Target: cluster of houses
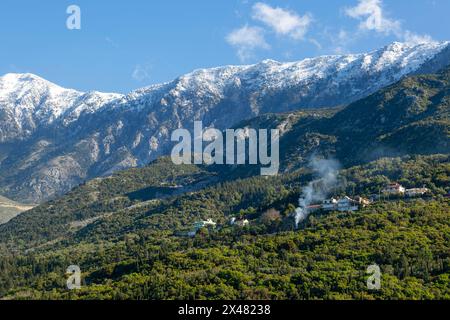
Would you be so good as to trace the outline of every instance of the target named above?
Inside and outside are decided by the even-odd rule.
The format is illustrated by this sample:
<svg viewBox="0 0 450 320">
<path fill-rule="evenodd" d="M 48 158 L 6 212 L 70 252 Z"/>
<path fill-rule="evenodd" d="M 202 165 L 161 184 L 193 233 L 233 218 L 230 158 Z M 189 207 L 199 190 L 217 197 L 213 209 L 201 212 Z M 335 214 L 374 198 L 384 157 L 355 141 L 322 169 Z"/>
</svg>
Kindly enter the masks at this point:
<svg viewBox="0 0 450 320">
<path fill-rule="evenodd" d="M 370 205 L 373 201 L 379 199 L 380 197 L 376 195 L 371 197 L 371 200 L 358 196 L 353 198 L 346 196 L 339 198 L 332 197 L 334 198 L 324 200 L 321 204 L 312 205 L 307 208 L 310 212 L 318 210 L 330 211 L 351 212 L 357 211 L 365 207 Z M 431 193 L 431 190 L 427 188 L 415 188 L 407 189 L 398 183 L 393 183 L 386 186 L 381 192 L 383 195 L 390 196 L 404 196 L 412 198 L 425 196 Z"/>
<path fill-rule="evenodd" d="M 418 197 L 423 196 L 428 194 L 432 191 L 431 190 L 427 188 L 415 188 L 407 189 L 400 184 L 398 183 L 392 183 L 385 187 L 381 192 L 382 194 L 387 195 L 401 196 L 414 197 Z"/>
<path fill-rule="evenodd" d="M 371 200 L 358 196 L 354 197 L 344 196 L 339 198 L 335 197 L 324 200 L 321 204 L 311 205 L 307 208 L 310 213 L 319 210 L 328 211 L 355 212 L 370 205 L 375 199 L 380 199 L 374 195 Z M 431 193 L 431 190 L 427 188 L 415 188 L 407 189 L 398 183 L 391 183 L 384 188 L 381 192 L 383 195 L 392 196 L 397 196 L 418 197 L 425 196 Z M 202 228 L 215 229 L 218 224 L 211 219 L 208 220 L 196 222 L 189 231 L 179 233 L 180 236 L 194 237 Z M 239 219 L 232 217 L 229 222 L 230 225 L 242 228 L 247 226 L 251 223 L 247 218 Z M 449 193 L 446 197 L 450 197 Z"/>
</svg>

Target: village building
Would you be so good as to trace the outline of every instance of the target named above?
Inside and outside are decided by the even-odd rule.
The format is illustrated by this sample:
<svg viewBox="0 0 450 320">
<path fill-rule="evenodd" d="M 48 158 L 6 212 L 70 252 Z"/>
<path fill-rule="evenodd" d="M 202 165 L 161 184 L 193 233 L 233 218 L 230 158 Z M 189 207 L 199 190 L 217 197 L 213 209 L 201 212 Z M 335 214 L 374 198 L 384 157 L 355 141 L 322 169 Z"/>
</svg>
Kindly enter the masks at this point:
<svg viewBox="0 0 450 320">
<path fill-rule="evenodd" d="M 347 196 L 345 196 L 345 197 L 338 200 L 337 209 L 337 210 L 342 212 L 353 211 L 358 211 L 359 209 L 359 203 L 356 201 L 352 199 Z"/>
<path fill-rule="evenodd" d="M 358 202 L 359 205 L 363 207 L 369 206 L 372 202 L 368 199 L 358 196 L 354 198 L 354 201 Z"/>
<path fill-rule="evenodd" d="M 430 193 L 430 189 L 426 188 L 414 188 L 410 189 L 406 189 L 405 194 L 409 197 L 418 197 L 423 196 L 429 193 Z"/>
<path fill-rule="evenodd" d="M 339 211 L 344 212 L 353 211 L 357 211 L 371 204 L 371 202 L 367 199 L 358 196 L 353 199 L 347 196 L 343 196 L 345 197 L 339 199 L 333 198 L 324 200 L 321 206 L 321 209 L 327 211 Z"/>
<path fill-rule="evenodd" d="M 415 188 L 407 189 L 398 183 L 392 183 L 385 187 L 382 191 L 383 194 L 388 195 L 406 196 L 409 197 L 418 197 L 423 196 L 431 192 L 431 190 L 427 188 L 423 187 L 424 188 Z"/>
<path fill-rule="evenodd" d="M 311 205 L 307 207 L 308 212 L 310 213 L 315 212 L 322 209 L 322 205 L 318 204 L 320 205 Z"/>
<path fill-rule="evenodd" d="M 338 200 L 334 198 L 329 199 L 325 200 L 324 200 L 322 204 L 321 209 L 328 211 L 331 211 L 336 210 L 338 202 Z"/>
<path fill-rule="evenodd" d="M 194 225 L 194 229 L 197 229 L 198 232 L 198 230 L 206 227 L 207 229 L 208 227 L 215 228 L 217 226 L 217 222 L 216 224 L 212 219 L 209 219 L 205 221 L 200 221 L 195 223 Z"/>
<path fill-rule="evenodd" d="M 392 183 L 387 186 L 381 191 L 383 194 L 392 195 L 404 195 L 406 191 L 406 188 L 405 188 L 401 185 L 398 183 Z"/>
<path fill-rule="evenodd" d="M 205 221 L 201 221 L 194 223 L 194 224 L 191 229 L 190 229 L 186 231 L 177 232 L 177 235 L 185 237 L 191 237 L 191 238 L 195 237 L 199 230 L 203 228 L 209 228 L 213 229 L 216 228 L 217 224 L 211 219 L 209 219 Z"/>
</svg>

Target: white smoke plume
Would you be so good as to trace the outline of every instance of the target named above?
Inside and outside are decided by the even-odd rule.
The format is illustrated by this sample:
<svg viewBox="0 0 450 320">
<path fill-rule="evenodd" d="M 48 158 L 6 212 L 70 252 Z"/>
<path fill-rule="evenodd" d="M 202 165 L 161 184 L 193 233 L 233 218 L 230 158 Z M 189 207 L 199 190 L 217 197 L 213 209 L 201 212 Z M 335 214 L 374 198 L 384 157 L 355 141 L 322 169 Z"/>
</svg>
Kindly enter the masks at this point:
<svg viewBox="0 0 450 320">
<path fill-rule="evenodd" d="M 295 218 L 296 228 L 298 224 L 303 221 L 308 217 L 309 213 L 308 207 L 313 203 L 325 200 L 326 198 L 333 189 L 338 187 L 338 172 L 340 168 L 340 165 L 338 161 L 331 159 L 323 159 L 313 158 L 310 162 L 310 166 L 317 175 L 317 179 L 309 183 L 303 190 L 302 194 L 299 199 L 299 208 L 296 209 Z"/>
</svg>

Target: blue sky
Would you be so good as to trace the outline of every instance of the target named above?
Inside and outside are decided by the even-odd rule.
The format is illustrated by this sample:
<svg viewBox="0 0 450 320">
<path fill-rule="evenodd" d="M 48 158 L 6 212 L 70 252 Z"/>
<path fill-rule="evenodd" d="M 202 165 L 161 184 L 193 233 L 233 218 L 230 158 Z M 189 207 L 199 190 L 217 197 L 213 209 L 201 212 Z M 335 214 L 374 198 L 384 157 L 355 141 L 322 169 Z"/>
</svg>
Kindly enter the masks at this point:
<svg viewBox="0 0 450 320">
<path fill-rule="evenodd" d="M 267 58 L 283 61 L 291 61 L 319 55 L 373 50 L 395 40 L 412 42 L 450 40 L 449 0 L 287 0 L 283 1 L 217 0 L 127 0 L 70 0 L 2 0 L 0 4 L 0 74 L 11 72 L 31 72 L 63 86 L 86 91 L 91 90 L 125 93 L 140 87 L 169 80 L 198 68 L 232 64 L 254 63 Z M 81 30 L 70 30 L 66 27 L 67 7 L 73 4 L 81 8 Z"/>
</svg>

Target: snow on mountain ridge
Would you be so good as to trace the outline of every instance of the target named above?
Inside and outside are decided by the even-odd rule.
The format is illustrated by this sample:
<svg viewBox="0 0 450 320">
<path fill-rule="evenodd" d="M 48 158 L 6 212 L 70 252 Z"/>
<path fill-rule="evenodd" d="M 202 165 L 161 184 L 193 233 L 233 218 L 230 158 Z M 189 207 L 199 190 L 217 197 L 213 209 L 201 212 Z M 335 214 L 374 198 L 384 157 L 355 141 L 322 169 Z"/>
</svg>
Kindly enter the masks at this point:
<svg viewBox="0 0 450 320">
<path fill-rule="evenodd" d="M 300 61 L 283 63 L 273 60 L 265 60 L 257 64 L 237 66 L 232 65 L 207 69 L 199 69 L 166 83 L 154 85 L 136 90 L 125 96 L 120 94 L 93 92 L 84 93 L 71 89 L 66 89 L 32 74 L 8 74 L 0 78 L 0 110 L 6 113 L 4 121 L 12 122 L 5 126 L 8 132 L 0 132 L 0 141 L 15 138 L 22 138 L 31 135 L 37 127 L 50 125 L 58 120 L 66 126 L 75 121 L 84 113 L 93 113 L 105 107 L 115 108 L 119 107 L 138 111 L 146 108 L 156 113 L 160 107 L 184 108 L 188 110 L 204 110 L 226 98 L 229 93 L 237 100 L 241 91 L 253 97 L 251 101 L 254 116 L 260 113 L 259 109 L 256 105 L 258 100 L 266 95 L 296 87 L 300 88 L 300 96 L 309 97 L 310 102 L 304 102 L 306 106 L 316 103 L 318 107 L 328 103 L 326 97 L 334 94 L 344 86 L 353 86 L 349 95 L 365 94 L 397 81 L 402 77 L 419 69 L 421 65 L 449 46 L 449 42 L 433 43 L 424 43 L 416 45 L 395 42 L 380 49 L 367 53 L 343 55 L 331 55 L 305 59 Z M 364 72 L 371 80 L 365 88 L 352 85 L 351 81 L 360 82 Z"/>
<path fill-rule="evenodd" d="M 311 97 L 310 102 L 306 106 L 317 103 L 317 107 L 324 106 L 326 102 L 319 102 L 321 95 L 329 96 L 346 86 L 353 86 L 349 94 L 349 99 L 341 102 L 346 104 L 353 99 L 361 97 L 399 80 L 406 75 L 418 70 L 424 63 L 432 58 L 449 46 L 450 42 L 413 44 L 395 42 L 380 49 L 368 53 L 341 55 L 332 55 L 309 58 L 299 61 L 284 63 L 269 59 L 256 64 L 239 66 L 233 65 L 204 69 L 199 69 L 179 77 L 173 81 L 136 90 L 127 96 L 125 103 L 127 107 L 134 106 L 137 111 L 147 107 L 149 111 L 157 112 L 159 108 L 168 106 L 171 100 L 173 108 L 183 108 L 201 110 L 224 99 L 229 95 L 237 97 L 242 94 L 252 95 L 254 102 L 262 97 L 275 91 L 281 91 L 296 87 L 301 88 L 299 95 Z M 365 76 L 370 77 L 367 86 L 360 86 Z M 252 106 L 255 116 L 259 112 L 257 107 Z M 318 96 L 315 100 L 310 96 Z M 352 81 L 357 85 L 352 85 Z"/>
<path fill-rule="evenodd" d="M 39 202 L 66 191 L 83 181 L 135 166 L 142 166 L 159 157 L 169 154 L 172 146 L 170 139 L 172 131 L 179 128 L 192 129 L 194 120 L 202 120 L 205 126 L 226 129 L 261 114 L 288 112 L 310 108 L 342 106 L 354 102 L 396 82 L 406 75 L 425 72 L 434 73 L 450 64 L 450 46 L 448 42 L 416 45 L 395 43 L 376 51 L 360 54 L 324 56 L 293 62 L 283 63 L 272 60 L 265 60 L 257 64 L 244 66 L 229 66 L 195 70 L 172 81 L 139 89 L 126 95 L 106 94 L 96 92 L 84 93 L 59 87 L 33 75 L 7 75 L 0 78 L 0 182 L 0 192 L 33 202 Z M 21 140 L 20 149 L 12 147 L 9 143 Z"/>
<path fill-rule="evenodd" d="M 336 79 L 341 79 L 364 70 L 369 73 L 382 72 L 386 69 L 395 65 L 403 69 L 397 74 L 399 78 L 419 68 L 423 63 L 448 46 L 450 42 L 435 42 L 412 45 L 405 43 L 395 42 L 380 49 L 367 53 L 343 55 L 328 55 L 305 59 L 300 61 L 284 63 L 269 59 L 256 64 L 237 66 L 233 65 L 204 69 L 197 69 L 170 82 L 145 87 L 134 91 L 125 96 L 120 94 L 93 92 L 85 93 L 70 89 L 66 89 L 32 74 L 8 74 L 0 78 L 0 108 L 5 104 L 12 104 L 15 108 L 32 109 L 45 118 L 47 123 L 51 122 L 64 115 L 69 110 L 70 116 L 74 117 L 84 111 L 94 112 L 104 105 L 112 102 L 125 103 L 138 100 L 148 103 L 154 98 L 164 94 L 163 90 L 169 88 L 169 93 L 175 97 L 180 97 L 186 92 L 194 92 L 198 95 L 207 94 L 222 96 L 225 89 L 229 86 L 239 86 L 244 82 L 250 83 L 255 89 L 262 90 L 275 89 L 297 85 L 302 83 L 307 84 L 315 79 L 322 79 L 332 74 L 336 74 Z M 38 103 L 43 99 L 48 102 L 43 110 L 39 110 L 38 106 L 31 104 L 37 99 Z M 15 100 L 26 99 L 31 103 L 17 104 Z M 33 100 L 33 95 L 39 96 Z"/>
<path fill-rule="evenodd" d="M 80 104 L 85 103 L 87 107 L 93 104 L 100 105 L 123 97 L 123 95 L 114 93 L 105 93 L 96 91 L 82 92 L 72 89 L 67 89 L 46 80 L 36 75 L 28 73 L 22 74 L 9 73 L 0 78 L 0 98 L 3 103 L 15 99 L 20 101 L 29 98 L 35 95 L 40 95 L 40 99 L 56 102 L 56 107 L 62 107 L 55 112 L 61 111 L 58 115 L 62 114 L 76 103 Z M 39 105 L 26 105 L 18 104 L 13 106 L 17 109 L 20 107 L 39 107 Z"/>
<path fill-rule="evenodd" d="M 124 96 L 123 95 L 95 92 L 96 91 L 85 93 L 70 89 L 63 88 L 40 77 L 30 73 L 20 74 L 10 73 L 0 77 L 0 110 L 5 113 L 4 119 L 0 119 L 0 127 L 3 121 L 11 121 L 12 131 L 16 131 L 15 135 L 9 136 L 12 138 L 30 135 L 38 126 L 47 125 L 51 124 L 61 118 L 66 118 L 63 120 L 66 124 L 72 119 L 76 119 L 83 112 L 94 112 L 103 106 L 113 101 L 116 101 Z M 0 142 L 6 139 L 0 135 Z"/>
<path fill-rule="evenodd" d="M 367 71 L 380 72 L 393 65 L 401 67 L 407 67 L 401 75 L 407 74 L 416 68 L 448 46 L 450 42 L 426 43 L 415 45 L 405 43 L 395 42 L 383 48 L 367 53 L 343 55 L 326 55 L 294 62 L 283 63 L 273 60 L 265 60 L 257 64 L 238 66 L 232 65 L 207 69 L 199 69 L 180 77 L 172 82 L 176 84 L 176 90 L 181 92 L 191 89 L 208 88 L 212 91 L 223 88 L 232 80 L 241 79 L 239 80 L 251 79 L 262 86 L 271 87 L 281 87 L 285 84 L 289 85 L 310 79 L 312 77 L 325 77 L 329 72 L 344 71 L 350 67 L 355 68 L 354 72 L 359 72 L 361 67 Z M 260 79 L 255 79 L 253 75 L 258 75 Z M 152 90 L 144 90 L 146 95 Z M 157 85 L 156 90 L 161 88 Z"/>
</svg>

